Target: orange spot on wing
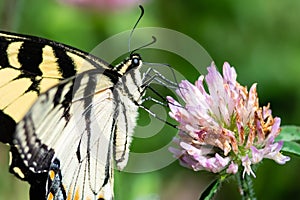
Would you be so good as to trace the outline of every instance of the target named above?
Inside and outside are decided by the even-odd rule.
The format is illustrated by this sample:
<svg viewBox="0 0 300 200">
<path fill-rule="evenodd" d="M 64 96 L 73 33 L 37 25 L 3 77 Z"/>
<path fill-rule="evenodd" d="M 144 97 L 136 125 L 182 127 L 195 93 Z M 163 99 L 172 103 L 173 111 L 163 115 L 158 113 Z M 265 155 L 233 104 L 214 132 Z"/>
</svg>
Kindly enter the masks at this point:
<svg viewBox="0 0 300 200">
<path fill-rule="evenodd" d="M 76 190 L 74 194 L 72 189 L 70 189 L 68 193 L 67 198 L 66 200 L 81 200 L 81 195 L 82 197 L 81 191 L 79 187 L 78 186 Z M 88 196 L 88 198 L 86 195 L 82 195 L 85 196 L 84 200 L 92 200 L 93 198 Z M 100 200 L 104 200 L 104 198 L 102 194 L 100 194 L 97 199 Z"/>
<path fill-rule="evenodd" d="M 101 194 L 98 196 L 98 200 L 104 200 L 104 198 L 103 194 Z"/>
<path fill-rule="evenodd" d="M 78 187 L 76 190 L 74 195 L 73 190 L 74 189 L 70 188 L 67 196 L 67 200 L 80 200 L 80 191 Z"/>
<path fill-rule="evenodd" d="M 47 200 L 53 200 L 54 197 L 52 193 L 50 192 L 48 195 L 48 196 Z"/>
<path fill-rule="evenodd" d="M 55 172 L 52 170 L 49 171 L 49 176 L 52 182 L 54 180 L 55 176 Z"/>
<path fill-rule="evenodd" d="M 80 198 L 80 194 L 78 186 L 75 193 L 75 197 L 74 200 L 79 200 Z"/>
<path fill-rule="evenodd" d="M 67 196 L 67 200 L 71 200 L 72 194 L 71 190 L 72 192 L 72 188 L 69 188 L 68 195 Z"/>
</svg>

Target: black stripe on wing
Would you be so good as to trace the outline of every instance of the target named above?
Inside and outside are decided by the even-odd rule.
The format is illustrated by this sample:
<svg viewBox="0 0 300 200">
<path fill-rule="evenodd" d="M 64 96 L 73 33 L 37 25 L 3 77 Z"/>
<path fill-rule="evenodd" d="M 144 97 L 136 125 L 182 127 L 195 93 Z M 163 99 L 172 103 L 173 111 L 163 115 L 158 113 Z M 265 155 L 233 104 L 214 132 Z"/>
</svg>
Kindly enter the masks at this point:
<svg viewBox="0 0 300 200">
<path fill-rule="evenodd" d="M 3 68 L 10 66 L 9 64 L 7 50 L 8 46 L 11 42 L 7 40 L 7 39 L 0 36 L 0 64 L 1 68 L 0 69 Z"/>
<path fill-rule="evenodd" d="M 12 144 L 12 138 L 13 134 L 15 131 L 16 124 L 15 120 L 10 117 L 10 116 L 6 114 L 1 110 L 0 111 L 0 141 L 3 143 L 8 144 Z"/>
<path fill-rule="evenodd" d="M 21 65 L 20 70 L 24 72 L 24 76 L 29 78 L 43 75 L 42 72 L 39 67 L 43 60 L 43 49 L 45 46 L 44 44 L 36 43 L 27 41 L 27 42 L 22 43 L 21 48 L 20 46 L 19 52 L 17 57 L 20 64 Z"/>
<path fill-rule="evenodd" d="M 63 78 L 68 78 L 75 75 L 76 73 L 76 66 L 73 60 L 67 55 L 65 50 L 63 49 L 54 48 L 54 53 L 57 59 L 57 62 L 59 66 L 59 69 L 58 69 L 61 73 Z"/>
</svg>

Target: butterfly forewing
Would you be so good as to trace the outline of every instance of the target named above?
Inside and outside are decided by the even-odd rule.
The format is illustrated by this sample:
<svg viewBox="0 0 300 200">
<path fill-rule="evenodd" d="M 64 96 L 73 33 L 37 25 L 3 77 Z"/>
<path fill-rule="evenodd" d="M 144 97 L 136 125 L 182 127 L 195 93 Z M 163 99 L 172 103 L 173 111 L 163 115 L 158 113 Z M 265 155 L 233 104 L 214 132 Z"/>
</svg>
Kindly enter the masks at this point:
<svg viewBox="0 0 300 200">
<path fill-rule="evenodd" d="M 93 56 L 74 48 L 56 42 L 41 38 L 30 36 L 15 34 L 1 31 L 0 35 L 0 109 L 2 110 L 17 122 L 23 117 L 32 104 L 37 98 L 39 94 L 45 92 L 51 87 L 58 84 L 62 80 L 73 76 L 78 72 L 96 68 L 101 69 L 107 68 L 108 64 L 101 60 Z M 21 104 L 24 106 L 17 106 Z"/>
</svg>

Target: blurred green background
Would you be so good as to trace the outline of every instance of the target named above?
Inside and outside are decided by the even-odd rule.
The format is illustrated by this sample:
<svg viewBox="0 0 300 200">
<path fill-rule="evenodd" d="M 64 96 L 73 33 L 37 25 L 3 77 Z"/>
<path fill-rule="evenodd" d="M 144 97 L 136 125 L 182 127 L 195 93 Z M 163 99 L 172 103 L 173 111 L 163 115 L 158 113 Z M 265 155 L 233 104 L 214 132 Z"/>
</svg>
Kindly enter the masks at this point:
<svg viewBox="0 0 300 200">
<path fill-rule="evenodd" d="M 176 30 L 191 37 L 205 48 L 220 69 L 224 61 L 229 61 L 231 65 L 235 66 L 238 74 L 238 80 L 244 85 L 251 86 L 254 82 L 258 82 L 258 91 L 261 105 L 265 105 L 270 101 L 273 115 L 282 117 L 282 125 L 293 124 L 299 125 L 300 113 L 300 46 L 300 1 L 295 0 L 277 1 L 266 0 L 240 1 L 236 0 L 206 1 L 193 0 L 187 1 L 180 1 L 144 0 L 145 15 L 138 27 L 162 27 Z M 0 5 L 0 29 L 43 37 L 70 45 L 88 52 L 105 39 L 120 32 L 131 29 L 138 17 L 140 12 L 137 6 L 125 9 L 105 10 L 90 9 L 63 4 L 54 0 L 1 0 Z M 196 172 L 180 167 L 177 161 L 168 166 L 153 172 L 136 174 L 120 172 L 116 172 L 115 189 L 116 200 L 188 199 L 192 200 L 197 199 L 199 195 L 215 176 L 209 173 Z M 277 165 L 272 161 L 266 160 L 259 166 L 254 184 L 258 199 L 300 199 L 299 187 L 300 179 L 300 159 L 291 155 L 292 160 L 284 166 Z M 24 200 L 28 199 L 28 185 L 18 180 L 8 173 L 8 161 L 7 148 L 1 144 L 0 149 L 0 200 L 5 199 Z M 189 64 L 182 59 L 162 51 L 141 50 L 142 57 L 149 62 L 169 63 L 173 67 L 187 75 L 187 79 L 193 82 L 199 75 L 194 73 L 189 73 Z M 165 126 L 161 133 L 149 138 L 133 140 L 132 150 L 138 152 L 146 152 L 163 146 L 169 142 L 176 132 L 170 126 Z M 240 199 L 235 182 L 226 182 L 215 199 Z M 144 114 L 138 122 L 145 125 L 149 120 Z M 169 91 L 160 91 L 164 96 Z"/>
</svg>

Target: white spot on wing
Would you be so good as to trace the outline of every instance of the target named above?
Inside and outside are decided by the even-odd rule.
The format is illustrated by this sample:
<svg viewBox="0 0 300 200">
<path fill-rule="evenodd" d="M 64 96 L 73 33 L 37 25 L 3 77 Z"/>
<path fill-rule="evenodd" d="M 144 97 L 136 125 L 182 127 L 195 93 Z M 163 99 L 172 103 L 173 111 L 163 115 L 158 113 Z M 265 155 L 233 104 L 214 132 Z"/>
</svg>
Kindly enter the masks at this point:
<svg viewBox="0 0 300 200">
<path fill-rule="evenodd" d="M 15 173 L 19 175 L 22 179 L 26 177 L 25 176 L 20 169 L 21 168 L 15 167 L 14 166 L 13 170 Z"/>
<path fill-rule="evenodd" d="M 15 68 L 20 68 L 21 66 L 20 62 L 18 60 L 18 55 L 20 48 L 23 43 L 24 42 L 12 42 L 12 43 L 8 45 L 7 51 L 9 64 L 12 66 L 17 67 Z"/>
</svg>

